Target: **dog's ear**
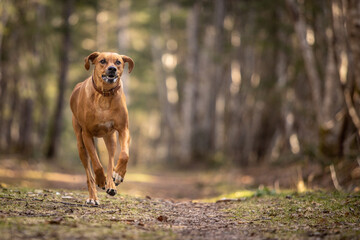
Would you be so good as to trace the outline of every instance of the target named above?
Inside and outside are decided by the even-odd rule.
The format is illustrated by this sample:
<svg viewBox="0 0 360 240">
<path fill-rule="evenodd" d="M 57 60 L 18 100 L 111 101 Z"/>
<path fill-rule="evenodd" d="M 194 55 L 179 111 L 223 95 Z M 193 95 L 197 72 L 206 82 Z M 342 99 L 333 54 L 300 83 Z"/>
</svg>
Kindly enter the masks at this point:
<svg viewBox="0 0 360 240">
<path fill-rule="evenodd" d="M 96 59 L 100 53 L 98 52 L 94 52 L 92 53 L 84 59 L 85 61 L 85 66 L 86 70 L 89 70 L 90 66 L 89 59 L 93 64 L 95 58 Z"/>
<path fill-rule="evenodd" d="M 128 65 L 129 73 L 131 73 L 131 72 L 134 67 L 134 62 L 130 57 L 123 55 L 121 55 L 122 58 L 124 62 L 127 62 L 129 66 Z"/>
</svg>

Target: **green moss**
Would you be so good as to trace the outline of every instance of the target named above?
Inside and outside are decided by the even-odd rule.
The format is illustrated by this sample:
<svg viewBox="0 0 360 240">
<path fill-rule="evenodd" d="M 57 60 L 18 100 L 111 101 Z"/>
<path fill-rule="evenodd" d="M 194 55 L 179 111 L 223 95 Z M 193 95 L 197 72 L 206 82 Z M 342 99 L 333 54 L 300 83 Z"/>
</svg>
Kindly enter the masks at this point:
<svg viewBox="0 0 360 240">
<path fill-rule="evenodd" d="M 343 235 L 356 236 L 360 231 L 359 219 L 360 213 L 360 200 L 359 196 L 353 196 L 344 194 L 319 192 L 312 192 L 310 193 L 286 195 L 281 194 L 277 195 L 269 195 L 259 198 L 254 197 L 245 201 L 236 204 L 235 208 L 228 210 L 234 215 L 235 219 L 246 224 L 256 225 L 259 230 L 264 233 L 265 237 L 287 238 L 290 236 L 309 236 L 319 237 L 327 235 Z"/>
<path fill-rule="evenodd" d="M 237 199 L 246 198 L 254 196 L 254 193 L 256 192 L 249 190 L 239 190 L 241 191 L 237 191 L 227 194 L 223 194 L 219 196 L 212 198 L 197 200 L 200 202 L 215 202 L 219 200 L 226 199 Z"/>
</svg>

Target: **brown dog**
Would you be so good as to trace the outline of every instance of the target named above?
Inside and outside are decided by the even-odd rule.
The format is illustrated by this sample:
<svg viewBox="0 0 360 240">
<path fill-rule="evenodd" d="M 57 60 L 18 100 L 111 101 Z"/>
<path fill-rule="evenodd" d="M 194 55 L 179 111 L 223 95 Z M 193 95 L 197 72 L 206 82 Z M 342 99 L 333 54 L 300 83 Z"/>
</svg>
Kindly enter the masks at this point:
<svg viewBox="0 0 360 240">
<path fill-rule="evenodd" d="M 104 52 L 94 52 L 85 58 L 85 68 L 89 70 L 91 61 L 95 66 L 92 76 L 75 86 L 70 99 L 70 104 L 73 115 L 72 120 L 73 126 L 77 139 L 77 145 L 80 158 L 86 171 L 89 198 L 86 203 L 95 205 L 99 204 L 95 183 L 102 189 L 107 189 L 106 192 L 112 196 L 116 194 L 116 186 L 123 181 L 129 157 L 129 147 L 130 137 L 128 127 L 128 113 L 124 94 L 120 78 L 123 72 L 126 61 L 129 66 L 129 74 L 134 66 L 134 62 L 130 57 L 114 53 Z M 94 143 L 94 137 L 103 137 L 109 156 L 109 162 L 106 175 L 97 155 Z M 116 130 L 119 134 L 119 139 L 121 147 L 121 151 L 119 159 L 114 168 L 114 159 L 116 147 Z M 90 160 L 95 174 L 95 179 L 89 164 Z"/>
</svg>

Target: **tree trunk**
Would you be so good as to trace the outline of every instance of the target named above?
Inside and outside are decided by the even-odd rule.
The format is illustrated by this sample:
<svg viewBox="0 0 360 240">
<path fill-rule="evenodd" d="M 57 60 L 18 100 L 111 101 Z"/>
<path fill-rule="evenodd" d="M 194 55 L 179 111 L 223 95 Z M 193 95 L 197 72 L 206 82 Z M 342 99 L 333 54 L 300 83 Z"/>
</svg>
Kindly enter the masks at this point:
<svg viewBox="0 0 360 240">
<path fill-rule="evenodd" d="M 307 29 L 304 17 L 302 10 L 294 0 L 286 0 L 289 9 L 290 15 L 294 23 L 294 27 L 299 41 L 300 47 L 301 52 L 303 57 L 306 71 L 310 86 L 312 99 L 314 104 L 314 108 L 316 113 L 316 119 L 319 127 L 321 125 L 323 116 L 322 115 L 322 101 L 321 80 L 318 72 L 316 68 L 316 62 L 314 53 L 311 47 L 307 41 L 306 35 L 307 33 Z"/>
<path fill-rule="evenodd" d="M 288 57 L 285 51 L 287 44 L 287 37 L 283 29 L 278 28 L 276 33 L 277 41 L 277 49 L 276 66 L 275 70 L 277 79 L 276 89 L 281 97 L 281 113 L 280 118 L 282 124 L 278 125 L 278 129 L 276 130 L 270 145 L 267 158 L 271 161 L 277 160 L 284 151 L 288 149 L 290 141 L 289 142 L 290 137 L 293 132 L 295 118 L 293 112 L 291 111 L 291 107 L 293 103 L 293 98 L 288 97 L 289 93 L 294 90 L 288 85 L 288 78 L 289 80 L 288 71 Z M 280 23 L 286 21 L 284 16 L 284 12 L 279 9 L 276 13 L 277 21 Z"/>
<path fill-rule="evenodd" d="M 183 114 L 183 125 L 182 148 L 182 159 L 185 163 L 193 161 L 194 153 L 193 154 L 194 133 L 195 135 L 194 129 L 198 128 L 196 120 L 196 102 L 197 93 L 199 85 L 198 83 L 199 79 L 198 72 L 198 47 L 199 47 L 198 43 L 199 21 L 200 5 L 198 1 L 194 3 L 194 4 L 188 16 L 187 21 L 187 33 L 188 53 L 186 59 L 186 68 L 188 77 L 184 87 Z"/>
<path fill-rule="evenodd" d="M 314 51 L 307 41 L 306 35 L 307 31 L 303 10 L 304 6 L 302 5 L 299 6 L 294 0 L 286 0 L 290 11 L 290 16 L 294 22 L 296 34 L 297 34 L 300 45 L 300 49 L 303 55 L 306 72 L 309 80 L 312 99 L 316 113 L 317 124 L 319 131 L 319 137 L 318 146 L 321 153 L 326 157 L 332 158 L 339 155 L 339 150 L 338 141 L 339 129 L 341 124 L 335 120 L 335 116 L 337 109 L 341 107 L 341 99 L 338 98 L 339 92 L 337 92 L 338 88 L 336 83 L 338 77 L 333 46 L 333 32 L 329 29 L 325 32 L 327 44 L 327 58 L 325 70 L 324 86 L 323 91 L 320 77 L 316 65 Z"/>
<path fill-rule="evenodd" d="M 118 12 L 117 29 L 117 35 L 119 54 L 123 54 L 126 55 L 129 47 L 130 38 L 129 33 L 130 17 L 130 13 L 131 1 L 129 0 L 121 0 L 119 4 Z M 130 102 L 130 97 L 128 93 L 128 83 L 129 75 L 127 71 L 124 71 L 122 76 L 123 88 L 126 98 L 128 105 Z"/>
<path fill-rule="evenodd" d="M 231 64 L 232 82 L 230 85 L 230 92 L 231 96 L 230 103 L 230 109 L 231 115 L 227 132 L 229 143 L 229 152 L 233 162 L 241 166 L 246 166 L 249 162 L 249 157 L 245 151 L 248 138 L 255 129 L 251 128 L 254 105 L 254 99 L 251 91 L 250 82 L 251 75 L 255 70 L 255 49 L 251 44 L 247 44 L 242 37 L 248 35 L 255 25 L 254 12 L 251 11 L 246 14 L 248 15 L 236 16 L 238 24 L 234 33 L 238 40 L 234 42 L 235 46 L 233 60 Z"/>
<path fill-rule="evenodd" d="M 13 127 L 15 116 L 17 115 L 19 103 L 20 96 L 18 87 L 19 85 L 19 78 L 15 77 L 9 81 L 12 83 L 9 89 L 10 94 L 9 94 L 8 98 L 10 102 L 9 105 L 9 112 L 4 124 L 5 140 L 5 147 L 9 153 L 13 150 L 13 146 L 16 141 L 13 136 Z M 17 55 L 11 58 L 17 61 L 18 61 L 18 56 L 20 55 Z M 19 70 L 17 66 L 16 70 Z"/>
<path fill-rule="evenodd" d="M 5 132 L 3 129 L 3 125 L 4 119 L 3 110 L 5 103 L 5 95 L 7 87 L 7 83 L 8 83 L 5 79 L 5 73 L 6 69 L 3 69 L 3 65 L 4 63 L 2 62 L 3 56 L 3 44 L 4 30 L 7 24 L 8 18 L 8 13 L 7 8 L 8 10 L 9 1 L 5 0 L 0 3 L 0 26 L 1 24 L 2 28 L 0 31 L 0 133 L 0 150 L 3 145 L 2 138 L 3 133 Z"/>
<path fill-rule="evenodd" d="M 97 51 L 107 51 L 108 43 L 107 45 L 108 37 L 108 21 L 109 16 L 107 11 L 103 11 L 101 10 L 105 8 L 106 1 L 96 1 L 97 5 L 96 24 L 96 43 Z"/>
<path fill-rule="evenodd" d="M 360 1 L 354 0 L 346 0 L 346 18 L 347 36 L 349 40 L 349 45 L 351 56 L 349 63 L 349 84 L 344 88 L 344 92 L 345 100 L 348 110 L 348 111 L 353 123 L 357 129 L 358 136 L 360 137 L 360 123 L 359 108 L 355 105 L 356 98 L 359 104 L 360 78 L 360 15 Z"/>
<path fill-rule="evenodd" d="M 168 162 L 174 162 L 176 154 L 175 153 L 176 140 L 176 136 L 175 132 L 176 126 L 175 120 L 176 116 L 169 101 L 167 97 L 166 77 L 162 67 L 161 58 L 163 50 L 159 44 L 159 39 L 152 35 L 151 40 L 151 49 L 153 61 L 153 65 L 155 70 L 158 97 L 162 118 L 162 130 L 161 139 L 167 146 L 167 152 L 165 157 Z"/>
<path fill-rule="evenodd" d="M 346 23 L 347 29 L 347 34 L 349 41 L 349 46 L 352 54 L 353 60 L 354 78 L 356 85 L 357 91 L 359 90 L 360 82 L 360 26 L 360 1 L 356 0 L 346 0 L 347 6 L 346 12 L 347 14 L 347 19 Z"/>
<path fill-rule="evenodd" d="M 35 145 L 41 145 L 43 149 L 46 142 L 46 138 L 47 130 L 49 127 L 49 107 L 47 103 L 47 100 L 45 88 L 46 79 L 42 79 L 41 81 L 34 81 L 35 89 L 37 92 L 37 100 L 38 104 L 37 108 L 40 107 L 41 111 L 43 117 L 37 120 L 37 135 L 35 141 Z M 39 41 L 45 41 L 41 32 L 46 25 L 46 11 L 47 11 L 45 3 L 37 2 L 37 22 L 36 39 L 39 39 Z M 41 51 L 41 46 L 34 46 L 34 54 L 38 61 L 38 66 L 37 64 L 38 71 L 35 78 L 39 79 L 39 75 L 41 75 L 41 63 L 46 61 L 46 55 Z"/>
<path fill-rule="evenodd" d="M 5 143 L 5 138 L 4 140 L 6 129 L 5 131 L 5 126 L 4 124 L 6 120 L 5 116 L 4 115 L 5 111 L 4 109 L 6 105 L 5 104 L 6 94 L 8 90 L 8 81 L 0 80 L 0 149 L 3 149 L 6 144 Z M 5 79 L 6 79 L 7 75 L 6 72 L 6 68 L 4 68 L 0 67 L 1 74 L 0 78 Z M 3 63 L 0 63 L 0 65 L 4 66 Z"/>
<path fill-rule="evenodd" d="M 32 141 L 33 119 L 32 112 L 33 114 L 34 104 L 33 99 L 32 99 L 28 97 L 23 100 L 21 105 L 22 105 L 20 116 L 19 137 L 19 142 L 18 149 L 22 154 L 24 156 L 31 154 L 32 146 Z"/>
<path fill-rule="evenodd" d="M 347 86 L 348 71 L 349 53 L 345 20 L 343 2 L 342 0 L 333 0 L 331 3 L 331 17 L 333 37 L 331 44 L 332 44 L 332 49 L 334 53 L 334 57 L 336 70 L 337 78 L 341 87 L 342 95 L 341 93 L 342 100 L 345 104 L 345 108 L 342 115 L 341 122 L 342 120 L 341 127 L 339 130 L 338 145 L 338 156 L 340 157 L 345 154 L 344 147 L 350 124 L 351 118 L 346 112 L 349 108 L 347 101 L 344 96 L 344 90 Z"/>
<path fill-rule="evenodd" d="M 207 113 L 205 117 L 205 130 L 207 135 L 205 141 L 207 141 L 207 150 L 210 154 L 215 152 L 215 141 L 216 123 L 215 125 L 216 115 L 216 105 L 218 94 L 223 80 L 223 63 L 222 59 L 223 51 L 223 39 L 224 31 L 223 26 L 225 15 L 225 4 L 224 0 L 215 0 L 215 20 L 214 24 L 215 28 L 215 42 L 213 54 L 214 68 L 214 74 L 211 81 L 209 96 L 208 100 Z"/>
<path fill-rule="evenodd" d="M 328 48 L 327 53 L 327 61 L 325 70 L 324 89 L 324 95 L 322 107 L 322 122 L 320 126 L 319 147 L 321 152 L 326 156 L 332 158 L 338 156 L 341 148 L 338 144 L 338 138 L 339 130 L 341 123 L 335 119 L 336 111 L 341 108 L 341 102 L 339 105 L 339 100 L 341 101 L 338 96 L 342 94 L 338 91 L 340 87 L 338 83 L 338 75 L 335 60 L 333 45 L 332 43 L 333 39 L 332 35 L 331 30 L 328 30 L 327 43 Z"/>
<path fill-rule="evenodd" d="M 64 22 L 63 31 L 63 45 L 61 46 L 60 59 L 60 70 L 58 84 L 58 94 L 57 101 L 54 114 L 53 123 L 51 126 L 50 133 L 49 143 L 46 152 L 46 157 L 49 159 L 56 157 L 58 153 L 60 143 L 61 131 L 63 119 L 64 98 L 66 87 L 68 75 L 69 59 L 69 55 L 71 40 L 71 31 L 69 22 L 69 18 L 72 12 L 73 0 L 66 0 L 63 5 L 63 18 Z"/>
</svg>

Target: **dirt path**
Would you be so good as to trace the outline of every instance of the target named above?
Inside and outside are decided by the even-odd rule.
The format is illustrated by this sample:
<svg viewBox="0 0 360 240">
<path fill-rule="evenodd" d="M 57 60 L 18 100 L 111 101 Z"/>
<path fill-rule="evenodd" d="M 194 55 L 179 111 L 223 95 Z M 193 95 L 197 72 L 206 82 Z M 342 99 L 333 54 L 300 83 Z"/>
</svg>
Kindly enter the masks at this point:
<svg viewBox="0 0 360 240">
<path fill-rule="evenodd" d="M 29 192 L 29 188 L 25 190 L 3 188 L 0 197 L 1 201 L 0 216 L 0 227 L 1 239 L 48 238 L 63 239 L 115 239 L 119 238 L 134 239 L 180 239 L 217 239 L 225 237 L 225 239 L 236 239 L 243 234 L 237 227 L 236 221 L 224 210 L 228 207 L 224 204 L 184 202 L 175 202 L 161 199 L 137 198 L 126 196 L 109 197 L 104 194 L 100 194 L 101 204 L 98 208 L 83 204 L 82 198 L 86 197 L 86 192 L 58 192 L 50 190 L 37 190 Z"/>
</svg>

